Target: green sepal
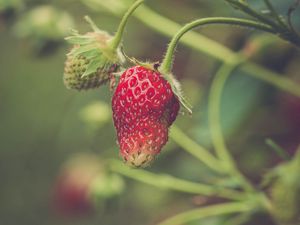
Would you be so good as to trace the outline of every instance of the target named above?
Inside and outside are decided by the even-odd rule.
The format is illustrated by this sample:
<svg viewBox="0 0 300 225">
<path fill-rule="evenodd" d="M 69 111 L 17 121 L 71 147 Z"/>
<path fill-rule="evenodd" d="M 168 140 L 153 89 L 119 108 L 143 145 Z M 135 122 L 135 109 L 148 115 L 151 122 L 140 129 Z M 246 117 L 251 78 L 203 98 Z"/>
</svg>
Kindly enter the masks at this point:
<svg viewBox="0 0 300 225">
<path fill-rule="evenodd" d="M 70 55 L 74 57 L 77 57 L 81 55 L 88 58 L 96 57 L 94 56 L 98 55 L 102 53 L 97 49 L 94 48 L 96 47 L 89 45 L 85 45 L 87 46 L 81 46 L 77 48 L 73 48 L 69 54 Z"/>
<path fill-rule="evenodd" d="M 94 57 L 89 63 L 87 66 L 86 70 L 82 76 L 82 78 L 87 76 L 95 72 L 101 67 L 101 69 L 105 71 L 110 69 L 111 64 L 112 63 L 108 61 L 103 55 L 99 55 L 99 56 Z"/>
<path fill-rule="evenodd" d="M 180 83 L 174 77 L 171 73 L 167 74 L 164 73 L 160 71 L 159 70 L 160 63 L 158 62 L 154 63 L 146 62 L 142 62 L 134 58 L 129 57 L 125 54 L 123 53 L 124 56 L 132 63 L 136 65 L 139 65 L 144 67 L 158 72 L 163 75 L 164 79 L 166 79 L 169 83 L 171 87 L 173 92 L 176 96 L 181 104 L 191 116 L 192 112 L 192 106 L 187 100 L 184 96 Z"/>
<path fill-rule="evenodd" d="M 64 39 L 67 40 L 68 43 L 76 45 L 85 45 L 90 44 L 94 42 L 94 40 L 90 39 L 92 38 L 87 36 L 81 35 L 79 36 L 71 36 Z"/>
<path fill-rule="evenodd" d="M 181 88 L 179 81 L 177 81 L 171 73 L 167 74 L 163 74 L 164 77 L 170 84 L 173 92 L 177 97 L 182 106 L 187 110 L 188 114 L 192 115 L 192 106 L 185 97 Z"/>
</svg>

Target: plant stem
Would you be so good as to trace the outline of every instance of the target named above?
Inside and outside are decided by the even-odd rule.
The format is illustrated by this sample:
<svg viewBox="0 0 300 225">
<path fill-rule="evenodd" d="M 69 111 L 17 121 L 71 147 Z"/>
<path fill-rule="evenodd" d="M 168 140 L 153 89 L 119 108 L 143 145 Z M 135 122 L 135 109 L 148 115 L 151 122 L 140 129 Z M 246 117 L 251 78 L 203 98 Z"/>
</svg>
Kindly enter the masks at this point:
<svg viewBox="0 0 300 225">
<path fill-rule="evenodd" d="M 287 78 L 282 75 L 278 75 L 273 72 L 266 70 L 254 64 L 248 64 L 242 66 L 243 69 L 244 67 L 244 71 L 248 71 L 249 69 L 248 75 L 254 77 L 258 79 L 266 82 L 278 88 L 283 91 L 285 91 L 291 94 L 300 98 L 300 86 L 294 82 L 290 79 Z"/>
<path fill-rule="evenodd" d="M 198 209 L 194 209 L 189 211 L 178 214 L 158 224 L 159 225 L 183 225 L 192 221 L 193 221 L 209 217 L 227 214 L 239 213 L 248 212 L 252 210 L 254 210 L 254 206 L 244 202 L 240 202 L 238 203 L 226 203 L 220 204 L 204 207 Z"/>
<path fill-rule="evenodd" d="M 218 173 L 224 174 L 224 170 L 220 164 L 219 160 L 214 157 L 209 151 L 191 139 L 183 132 L 177 127 L 173 125 L 170 132 L 170 136 L 174 142 L 178 144 L 180 146 L 186 151 L 202 162 L 207 166 L 214 171 Z"/>
<path fill-rule="evenodd" d="M 206 37 L 194 31 L 190 31 L 180 39 L 180 42 L 193 49 L 210 56 L 225 63 L 231 60 L 237 56 L 237 54 L 221 44 Z M 273 71 L 271 71 L 261 66 L 251 62 L 246 62 L 241 66 L 241 70 L 249 75 L 257 78 L 273 85 L 281 90 L 288 92 L 300 98 L 300 86 L 295 84 L 289 79 Z M 170 37 L 182 27 L 179 24 L 167 18 L 162 16 L 149 8 L 143 5 L 139 10 L 135 12 L 134 16 L 140 20 L 143 23 L 152 29 L 163 35 Z M 119 16 L 122 11 L 110 11 Z"/>
<path fill-rule="evenodd" d="M 187 24 L 178 31 L 174 36 L 168 46 L 168 48 L 164 58 L 160 67 L 160 71 L 164 74 L 169 74 L 171 71 L 174 57 L 174 53 L 176 49 L 178 43 L 181 37 L 187 32 L 194 28 L 206 25 L 213 24 L 219 24 L 236 25 L 246 27 L 253 28 L 265 31 L 271 33 L 277 33 L 271 27 L 265 24 L 250 20 L 244 19 L 235 18 L 219 17 L 213 17 L 209 18 L 202 18 L 191 22 Z"/>
<path fill-rule="evenodd" d="M 289 29 L 286 25 L 282 25 L 281 23 L 277 23 L 270 19 L 264 15 L 261 14 L 255 10 L 251 8 L 247 2 L 243 1 L 229 0 L 224 0 L 230 3 L 231 5 L 249 15 L 255 18 L 259 21 L 272 27 L 280 37 L 292 43 L 298 47 L 300 47 L 300 38 L 298 34 L 293 30 Z"/>
<path fill-rule="evenodd" d="M 221 61 L 225 61 L 229 58 L 233 57 L 234 53 L 232 51 L 221 44 L 206 37 L 193 31 L 188 32 L 180 41 L 186 45 L 190 47 L 213 57 Z M 133 15 L 136 17 L 142 22 L 146 25 L 159 33 L 169 37 L 173 37 L 174 33 L 181 29 L 181 25 L 159 14 L 147 7 L 143 6 Z"/>
<path fill-rule="evenodd" d="M 131 6 L 124 15 L 120 23 L 117 31 L 114 37 L 111 41 L 110 45 L 112 49 L 117 49 L 122 39 L 122 38 L 128 18 L 129 18 L 136 8 L 144 2 L 144 0 L 138 0 L 133 4 Z"/>
<path fill-rule="evenodd" d="M 287 25 L 282 17 L 279 15 L 270 1 L 271 0 L 264 0 L 264 1 L 266 5 L 270 11 L 272 15 L 277 21 L 281 26 L 287 28 Z"/>
<path fill-rule="evenodd" d="M 227 189 L 223 187 L 212 186 L 210 185 L 192 182 L 173 177 L 169 175 L 165 174 L 156 174 L 143 170 L 139 170 L 131 168 L 125 165 L 121 162 L 117 160 L 109 160 L 109 166 L 112 171 L 128 177 L 150 185 L 156 186 L 156 187 L 188 193 L 197 194 L 207 196 L 216 196 L 228 199 L 237 200 L 244 200 L 249 196 L 245 194 L 231 189 Z"/>
<path fill-rule="evenodd" d="M 246 223 L 247 222 L 248 222 L 252 215 L 252 214 L 250 211 L 249 213 L 245 212 L 246 213 L 240 214 L 234 217 L 229 219 L 222 224 L 223 225 L 241 225 Z"/>
<path fill-rule="evenodd" d="M 261 14 L 255 10 L 251 8 L 247 2 L 243 1 L 229 0 L 224 0 L 226 1 L 231 5 L 245 13 L 255 18 L 263 23 L 270 25 L 272 27 L 282 30 L 282 27 L 281 27 L 276 23 L 264 15 Z"/>
<path fill-rule="evenodd" d="M 226 146 L 224 138 L 222 132 L 220 117 L 220 112 L 221 98 L 224 86 L 227 79 L 234 69 L 241 63 L 240 58 L 238 58 L 231 63 L 224 63 L 220 68 L 216 74 L 214 79 L 212 83 L 209 95 L 208 112 L 210 132 L 211 132 L 212 143 L 216 151 L 218 158 L 222 160 L 223 168 L 227 170 L 228 173 L 238 177 L 245 189 L 250 192 L 254 190 L 252 186 L 240 172 L 237 168 L 235 162 L 229 152 Z"/>
<path fill-rule="evenodd" d="M 215 41 L 212 40 L 200 34 L 193 31 L 191 31 L 184 36 L 179 40 L 184 44 L 192 48 L 208 55 L 225 63 L 230 62 L 239 55 L 233 52 L 229 49 Z M 250 62 L 247 62 L 241 65 L 241 69 L 249 75 L 257 78 L 271 84 L 278 88 L 282 90 L 290 93 L 296 96 L 300 97 L 300 87 L 293 82 L 289 79 L 281 75 Z M 162 34 L 167 36 L 172 37 L 174 33 L 180 29 L 180 25 L 168 19 L 153 11 L 147 7 L 143 6 L 134 14 L 138 19 L 148 26 Z M 166 26 L 169 29 L 165 29 Z"/>
</svg>

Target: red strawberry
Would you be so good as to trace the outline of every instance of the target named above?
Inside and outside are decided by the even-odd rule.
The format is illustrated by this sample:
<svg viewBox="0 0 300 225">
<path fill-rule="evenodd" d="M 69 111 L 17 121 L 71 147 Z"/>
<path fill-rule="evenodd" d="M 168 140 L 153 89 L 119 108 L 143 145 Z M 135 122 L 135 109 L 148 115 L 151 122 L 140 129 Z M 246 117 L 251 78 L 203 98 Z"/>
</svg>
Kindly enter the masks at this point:
<svg viewBox="0 0 300 225">
<path fill-rule="evenodd" d="M 127 164 L 137 167 L 144 167 L 150 164 L 166 143 L 168 138 L 168 129 L 176 118 L 180 107 L 179 101 L 173 92 L 170 85 L 158 71 L 141 66 L 135 66 L 126 70 L 122 75 L 113 97 L 112 104 L 114 124 L 117 131 L 118 140 L 120 147 L 120 153 Z"/>
</svg>

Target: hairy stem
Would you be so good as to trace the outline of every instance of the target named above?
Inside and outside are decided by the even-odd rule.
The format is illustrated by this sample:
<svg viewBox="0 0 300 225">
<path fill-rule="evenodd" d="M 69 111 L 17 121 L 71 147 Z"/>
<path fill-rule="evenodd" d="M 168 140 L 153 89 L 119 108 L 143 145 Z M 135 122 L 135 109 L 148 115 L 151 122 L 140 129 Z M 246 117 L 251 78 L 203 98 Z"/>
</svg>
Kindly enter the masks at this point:
<svg viewBox="0 0 300 225">
<path fill-rule="evenodd" d="M 221 44 L 194 31 L 190 31 L 190 32 L 183 36 L 180 40 L 183 44 L 193 49 L 212 57 L 225 63 L 231 60 L 237 56 L 237 54 Z M 279 89 L 290 93 L 300 98 L 300 86 L 293 83 L 290 79 L 283 76 L 273 71 L 267 69 L 261 66 L 251 62 L 246 62 L 239 68 L 244 72 L 251 76 L 255 77 L 268 83 Z M 134 13 L 134 16 L 147 26 L 157 32 L 163 35 L 170 37 L 182 27 L 179 24 L 159 14 L 147 7 L 144 6 Z M 120 17 L 122 10 L 117 11 L 110 11 Z"/>
<path fill-rule="evenodd" d="M 194 209 L 186 212 L 180 213 L 158 224 L 159 225 L 183 225 L 193 221 L 209 217 L 223 215 L 227 214 L 240 213 L 248 212 L 254 209 L 254 207 L 250 204 L 242 202 L 238 202 L 240 203 L 226 203 L 209 206 L 203 207 L 198 209 Z"/>
<path fill-rule="evenodd" d="M 194 28 L 211 24 L 218 24 L 237 25 L 239 26 L 253 28 L 265 31 L 271 33 L 277 33 L 271 27 L 265 24 L 257 22 L 251 20 L 234 18 L 220 17 L 213 17 L 209 18 L 204 18 L 193 21 L 187 24 L 180 29 L 173 37 L 169 45 L 164 58 L 160 67 L 160 71 L 164 74 L 169 74 L 171 71 L 174 57 L 174 53 L 176 49 L 178 43 L 181 37 L 187 32 Z"/>
<path fill-rule="evenodd" d="M 112 49 L 117 49 L 122 39 L 122 38 L 125 28 L 127 22 L 132 13 L 134 12 L 136 8 L 144 2 L 144 0 L 137 0 L 127 11 L 123 17 L 120 23 L 117 31 L 113 39 L 112 39 L 110 44 Z"/>
<path fill-rule="evenodd" d="M 228 199 L 237 200 L 241 200 L 245 199 L 249 196 L 242 193 L 231 189 L 227 189 L 223 187 L 212 186 L 210 185 L 192 182 L 173 177 L 169 175 L 165 174 L 156 174 L 143 170 L 139 170 L 131 168 L 125 165 L 121 162 L 117 160 L 109 160 L 109 166 L 112 171 L 118 173 L 122 175 L 136 180 L 156 187 L 165 189 L 178 191 L 187 193 L 203 195 L 204 196 L 216 196 Z"/>
</svg>

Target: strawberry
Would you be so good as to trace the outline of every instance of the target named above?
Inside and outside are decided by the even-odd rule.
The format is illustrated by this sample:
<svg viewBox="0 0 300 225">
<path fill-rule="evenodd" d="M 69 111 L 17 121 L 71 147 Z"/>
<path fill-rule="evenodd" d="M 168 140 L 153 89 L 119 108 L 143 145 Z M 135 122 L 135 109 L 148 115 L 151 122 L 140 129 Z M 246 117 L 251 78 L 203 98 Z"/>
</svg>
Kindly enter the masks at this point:
<svg viewBox="0 0 300 225">
<path fill-rule="evenodd" d="M 74 31 L 72 36 L 65 38 L 74 46 L 67 55 L 67 59 L 65 63 L 64 74 L 63 78 L 65 86 L 69 89 L 74 89 L 79 90 L 96 88 L 108 81 L 114 72 L 117 72 L 124 60 L 124 58 L 120 50 L 119 46 L 113 48 L 111 42 L 115 39 L 106 32 L 99 30 L 88 17 L 86 18 L 94 30 L 94 32 L 89 32 L 81 36 L 77 31 Z"/>
<path fill-rule="evenodd" d="M 113 118 L 117 133 L 120 149 L 120 153 L 126 163 L 135 167 L 144 167 L 150 164 L 166 143 L 168 139 L 168 129 L 176 118 L 180 107 L 179 100 L 173 92 L 171 86 L 161 73 L 154 69 L 144 66 L 135 66 L 128 69 L 121 75 L 119 83 L 117 86 L 112 99 Z"/>
</svg>

